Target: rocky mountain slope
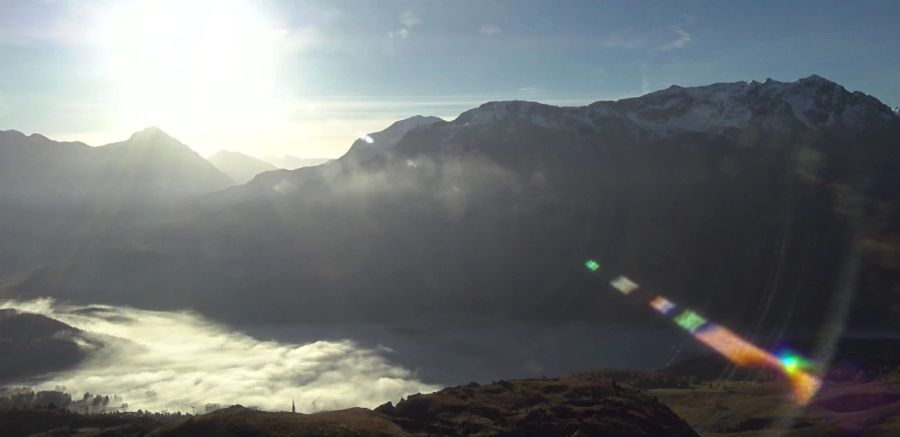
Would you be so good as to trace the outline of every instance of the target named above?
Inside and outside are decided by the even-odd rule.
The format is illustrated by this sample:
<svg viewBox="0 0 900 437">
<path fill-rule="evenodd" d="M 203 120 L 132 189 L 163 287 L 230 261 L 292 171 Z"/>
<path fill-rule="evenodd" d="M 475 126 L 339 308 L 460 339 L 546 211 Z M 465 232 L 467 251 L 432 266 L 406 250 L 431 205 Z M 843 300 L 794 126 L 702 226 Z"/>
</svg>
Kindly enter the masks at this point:
<svg viewBox="0 0 900 437">
<path fill-rule="evenodd" d="M 735 82 L 692 88 L 674 87 L 636 98 L 594 103 L 583 107 L 559 107 L 530 102 L 489 102 L 449 122 L 419 116 L 357 140 L 343 158 L 313 168 L 268 172 L 245 185 L 210 195 L 178 221 L 141 235 L 126 247 L 93 246 L 86 256 L 42 269 L 17 285 L 13 292 L 22 296 L 53 294 L 68 298 L 158 307 L 191 307 L 228 320 L 333 320 L 396 319 L 433 314 L 473 314 L 536 319 L 659 322 L 642 307 L 629 307 L 602 289 L 606 275 L 624 273 L 741 331 L 777 335 L 815 331 L 841 317 L 856 327 L 896 327 L 900 308 L 900 152 L 900 118 L 878 100 L 816 76 L 793 82 Z M 599 259 L 605 270 L 599 276 L 587 277 L 582 269 L 585 258 Z"/>
</svg>

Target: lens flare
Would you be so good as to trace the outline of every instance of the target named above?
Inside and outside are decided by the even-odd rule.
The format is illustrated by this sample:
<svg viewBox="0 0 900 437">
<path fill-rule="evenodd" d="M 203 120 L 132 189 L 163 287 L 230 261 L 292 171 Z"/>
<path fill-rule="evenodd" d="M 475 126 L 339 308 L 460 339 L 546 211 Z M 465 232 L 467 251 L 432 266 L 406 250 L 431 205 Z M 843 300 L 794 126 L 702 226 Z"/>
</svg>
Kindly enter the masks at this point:
<svg viewBox="0 0 900 437">
<path fill-rule="evenodd" d="M 707 323 L 706 319 L 691 310 L 686 310 L 673 319 L 678 325 L 692 333 L 696 332 L 699 328 Z"/>
<path fill-rule="evenodd" d="M 620 276 L 609 283 L 614 287 L 624 294 L 628 295 L 638 288 L 640 287 L 635 283 L 626 277 Z"/>
<path fill-rule="evenodd" d="M 590 259 L 585 262 L 585 266 L 590 270 L 593 271 L 597 271 L 600 267 L 599 263 L 593 260 Z"/>
<path fill-rule="evenodd" d="M 783 364 L 784 368 L 789 374 L 796 372 L 798 365 L 798 361 L 796 357 L 790 356 L 792 357 L 785 357 L 781 358 L 781 363 Z"/>
<path fill-rule="evenodd" d="M 674 311 L 677 306 L 666 298 L 662 296 L 657 296 L 652 300 L 650 301 L 650 305 L 659 312 L 665 315 L 669 315 Z"/>
<path fill-rule="evenodd" d="M 795 401 L 801 405 L 807 404 L 820 388 L 822 383 L 819 377 L 810 372 L 813 364 L 796 354 L 787 351 L 776 356 L 750 343 L 725 327 L 710 322 L 693 310 L 685 309 L 672 318 L 675 323 L 692 334 L 695 338 L 737 365 L 745 367 L 771 368 L 780 371 L 790 383 Z M 663 315 L 670 316 L 674 313 L 678 305 L 661 295 L 657 295 L 649 300 L 649 305 Z M 623 275 L 610 281 L 610 285 L 625 295 L 630 295 L 639 288 L 638 284 Z M 594 260 L 588 260 L 585 265 L 593 271 L 592 265 L 600 266 Z"/>
<path fill-rule="evenodd" d="M 786 373 L 791 374 L 805 370 L 809 370 L 813 367 L 811 362 L 798 355 L 788 351 L 783 351 L 778 358 Z"/>
</svg>

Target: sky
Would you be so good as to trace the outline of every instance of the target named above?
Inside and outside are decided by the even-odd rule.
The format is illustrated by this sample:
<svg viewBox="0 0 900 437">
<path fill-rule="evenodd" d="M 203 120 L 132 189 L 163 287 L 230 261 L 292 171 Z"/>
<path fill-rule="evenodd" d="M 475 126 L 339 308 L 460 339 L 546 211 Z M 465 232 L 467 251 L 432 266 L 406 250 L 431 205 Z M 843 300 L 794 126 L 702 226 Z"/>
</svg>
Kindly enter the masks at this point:
<svg viewBox="0 0 900 437">
<path fill-rule="evenodd" d="M 772 1 L 734 2 L 668 1 L 510 1 L 188 0 L 0 0 L 0 127 L 99 145 L 122 140 L 144 127 L 158 126 L 206 157 L 223 148 L 258 156 L 339 157 L 360 134 L 381 130 L 394 121 L 418 114 L 451 118 L 486 101 L 520 99 L 568 106 L 635 96 L 676 84 L 684 86 L 771 78 L 788 82 L 814 73 L 877 98 L 891 106 L 900 106 L 900 1 Z"/>
</svg>

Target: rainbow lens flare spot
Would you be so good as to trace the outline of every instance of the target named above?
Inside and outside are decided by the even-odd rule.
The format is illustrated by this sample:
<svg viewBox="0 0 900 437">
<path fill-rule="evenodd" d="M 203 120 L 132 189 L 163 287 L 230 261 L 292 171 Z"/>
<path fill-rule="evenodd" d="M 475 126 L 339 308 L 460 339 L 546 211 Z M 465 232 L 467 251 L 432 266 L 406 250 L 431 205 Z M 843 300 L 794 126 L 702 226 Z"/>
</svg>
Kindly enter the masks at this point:
<svg viewBox="0 0 900 437">
<path fill-rule="evenodd" d="M 758 347 L 722 326 L 709 322 L 693 310 L 687 309 L 671 319 L 678 325 L 691 333 L 693 337 L 739 366 L 752 367 L 765 367 L 778 370 L 783 373 L 790 383 L 794 398 L 799 405 L 807 405 L 822 386 L 822 380 L 810 371 L 814 366 L 802 357 L 789 351 L 784 351 L 777 356 Z M 648 302 L 658 312 L 668 317 L 679 307 L 673 302 L 661 295 L 657 295 Z M 628 295 L 639 288 L 638 284 L 623 276 L 619 276 L 609 283 L 623 294 Z M 589 270 L 594 271 L 599 268 L 599 264 L 592 260 L 588 260 L 584 263 Z"/>
<path fill-rule="evenodd" d="M 791 356 L 781 358 L 781 362 L 785 369 L 788 373 L 793 373 L 797 370 L 799 365 L 797 357 Z"/>
<path fill-rule="evenodd" d="M 636 289 L 639 288 L 638 284 L 632 281 L 624 276 L 620 276 L 610 282 L 610 284 L 624 294 L 627 295 Z"/>
<path fill-rule="evenodd" d="M 650 301 L 650 305 L 659 312 L 665 315 L 669 314 L 677 307 L 674 303 L 662 296 L 657 296 Z"/>
<path fill-rule="evenodd" d="M 796 354 L 785 352 L 780 354 L 778 359 L 785 372 L 790 375 L 802 370 L 807 370 L 811 368 L 811 364 L 806 360 Z"/>
<path fill-rule="evenodd" d="M 676 317 L 674 320 L 678 325 L 692 333 L 694 332 L 702 326 L 707 323 L 706 319 L 705 319 L 693 311 L 689 310 L 686 310 Z"/>
</svg>

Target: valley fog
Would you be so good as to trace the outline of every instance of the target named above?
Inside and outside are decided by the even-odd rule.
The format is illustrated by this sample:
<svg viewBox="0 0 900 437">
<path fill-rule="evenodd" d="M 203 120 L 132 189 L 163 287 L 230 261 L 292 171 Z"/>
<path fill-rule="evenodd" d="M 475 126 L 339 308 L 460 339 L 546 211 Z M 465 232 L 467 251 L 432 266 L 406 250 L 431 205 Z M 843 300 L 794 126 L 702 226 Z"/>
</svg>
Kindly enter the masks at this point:
<svg viewBox="0 0 900 437">
<path fill-rule="evenodd" d="M 22 302 L 5 302 L 0 308 L 13 308 L 51 317 L 87 332 L 106 345 L 91 351 L 83 362 L 73 369 L 18 383 L 46 390 L 60 389 L 80 399 L 82 393 L 117 395 L 128 405 L 127 410 L 176 411 L 191 412 L 191 405 L 201 410 L 206 403 L 239 404 L 275 411 L 290 410 L 292 397 L 299 411 L 307 412 L 343 408 L 360 405 L 370 407 L 414 393 L 435 391 L 438 387 L 424 383 L 413 373 L 394 364 L 385 358 L 386 348 L 365 348 L 351 340 L 315 341 L 302 344 L 259 340 L 217 324 L 193 313 L 149 311 L 122 307 L 57 305 L 50 299 Z"/>
<path fill-rule="evenodd" d="M 206 404 L 240 404 L 272 411 L 289 410 L 293 398 L 298 411 L 309 412 L 361 406 L 370 408 L 417 393 L 429 393 L 443 386 L 521 377 L 553 376 L 599 368 L 660 368 L 699 350 L 687 337 L 674 330 L 577 323 L 500 322 L 456 319 L 404 324 L 297 324 L 225 326 L 191 312 L 154 311 L 105 305 L 64 305 L 47 298 L 29 301 L 6 301 L 0 307 L 44 315 L 82 330 L 96 343 L 79 342 L 79 347 L 88 350 L 87 358 L 73 368 L 27 380 L 7 381 L 7 385 L 30 385 L 36 390 L 63 390 L 78 399 L 85 392 L 120 397 L 130 410 L 202 412 Z"/>
</svg>

